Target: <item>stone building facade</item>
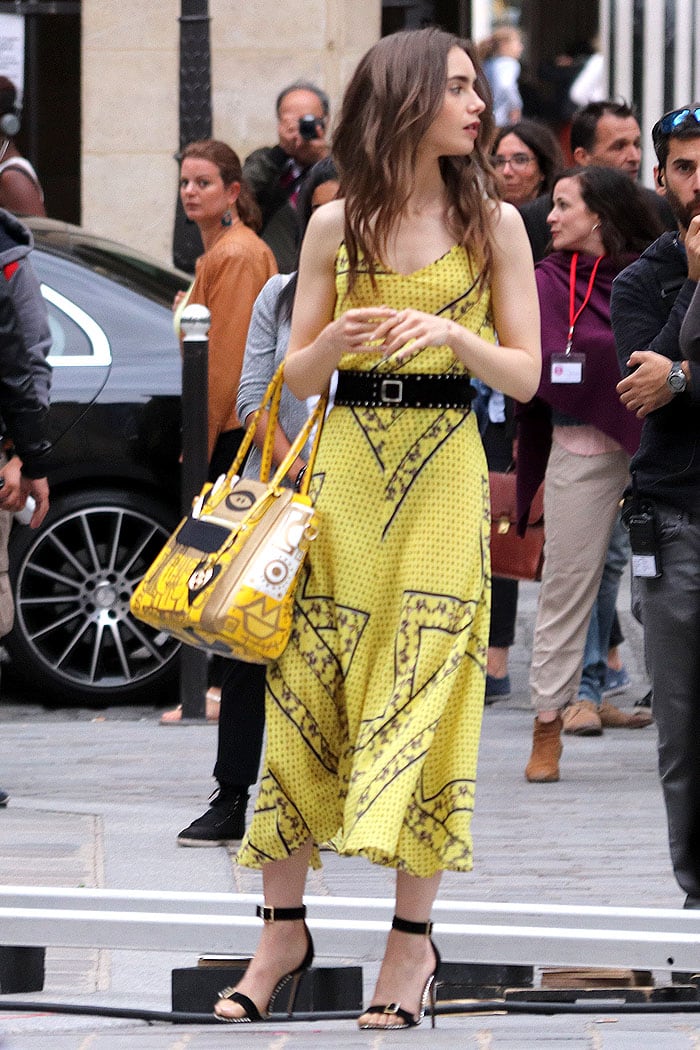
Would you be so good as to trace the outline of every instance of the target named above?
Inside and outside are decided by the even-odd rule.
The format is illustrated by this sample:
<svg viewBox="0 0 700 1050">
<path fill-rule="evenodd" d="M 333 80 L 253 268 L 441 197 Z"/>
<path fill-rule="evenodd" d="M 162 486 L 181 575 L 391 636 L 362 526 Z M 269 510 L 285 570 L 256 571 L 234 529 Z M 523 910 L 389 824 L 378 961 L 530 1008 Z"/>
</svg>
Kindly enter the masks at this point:
<svg viewBox="0 0 700 1050">
<path fill-rule="evenodd" d="M 82 0 L 82 147 L 81 152 L 82 224 L 91 230 L 140 248 L 164 262 L 170 262 L 178 172 L 174 156 L 178 147 L 178 86 L 179 80 L 180 0 Z M 300 0 L 281 4 L 278 0 L 209 0 L 213 134 L 231 144 L 243 159 L 253 149 L 276 141 L 275 99 L 280 88 L 301 76 L 324 87 L 336 106 L 347 78 L 363 53 L 380 37 L 382 0 Z"/>
</svg>

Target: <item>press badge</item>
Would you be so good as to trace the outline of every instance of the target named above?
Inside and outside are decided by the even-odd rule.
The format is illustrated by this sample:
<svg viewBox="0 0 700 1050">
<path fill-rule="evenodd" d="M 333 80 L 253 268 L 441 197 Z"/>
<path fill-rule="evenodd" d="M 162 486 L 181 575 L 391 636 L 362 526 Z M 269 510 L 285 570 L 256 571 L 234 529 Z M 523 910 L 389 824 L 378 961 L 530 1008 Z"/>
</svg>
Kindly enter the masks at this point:
<svg viewBox="0 0 700 1050">
<path fill-rule="evenodd" d="M 580 384 L 583 380 L 585 360 L 585 353 L 558 353 L 551 356 L 551 367 L 550 376 L 552 384 Z"/>
</svg>

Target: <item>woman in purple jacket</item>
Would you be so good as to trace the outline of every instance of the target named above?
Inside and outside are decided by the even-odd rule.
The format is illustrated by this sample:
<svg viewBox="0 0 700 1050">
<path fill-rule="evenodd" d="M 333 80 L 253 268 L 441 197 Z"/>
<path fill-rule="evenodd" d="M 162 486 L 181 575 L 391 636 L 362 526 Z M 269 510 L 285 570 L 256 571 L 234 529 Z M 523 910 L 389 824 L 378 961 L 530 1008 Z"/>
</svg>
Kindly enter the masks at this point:
<svg viewBox="0 0 700 1050">
<path fill-rule="evenodd" d="M 636 185 L 625 174 L 613 169 L 593 166 L 564 172 L 554 185 L 553 207 L 548 217 L 554 251 L 537 265 L 536 276 L 540 303 L 543 362 L 541 383 L 536 398 L 521 410 L 518 455 L 519 510 L 524 514 L 540 482 L 545 479 L 545 562 L 538 604 L 530 679 L 531 700 L 536 711 L 532 754 L 525 771 L 529 782 L 558 781 L 563 709 L 576 703 L 591 607 L 596 597 L 620 497 L 628 481 L 629 458 L 638 445 L 642 424 L 620 404 L 616 391 L 619 371 L 610 320 L 610 296 L 613 279 L 659 232 L 657 221 Z"/>
</svg>

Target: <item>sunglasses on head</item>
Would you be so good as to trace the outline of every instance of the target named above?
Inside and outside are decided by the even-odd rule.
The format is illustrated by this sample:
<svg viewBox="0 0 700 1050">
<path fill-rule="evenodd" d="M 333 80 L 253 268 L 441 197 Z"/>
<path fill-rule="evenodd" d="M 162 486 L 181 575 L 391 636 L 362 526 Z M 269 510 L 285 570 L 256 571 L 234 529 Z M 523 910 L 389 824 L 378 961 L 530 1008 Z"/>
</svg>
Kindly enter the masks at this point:
<svg viewBox="0 0 700 1050">
<path fill-rule="evenodd" d="M 700 108 L 691 108 L 686 107 L 674 110 L 664 114 L 656 126 L 656 129 L 663 134 L 671 134 L 683 124 L 687 119 L 692 118 L 696 124 L 700 124 Z"/>
</svg>

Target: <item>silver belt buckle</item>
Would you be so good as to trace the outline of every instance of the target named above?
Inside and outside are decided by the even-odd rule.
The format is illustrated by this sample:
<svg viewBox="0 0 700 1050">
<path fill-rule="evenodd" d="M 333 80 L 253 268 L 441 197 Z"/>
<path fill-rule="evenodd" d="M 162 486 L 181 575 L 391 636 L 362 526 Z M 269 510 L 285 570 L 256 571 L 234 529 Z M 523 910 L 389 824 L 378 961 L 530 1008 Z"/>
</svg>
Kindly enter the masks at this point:
<svg viewBox="0 0 700 1050">
<path fill-rule="evenodd" d="M 401 404 L 403 397 L 403 382 L 399 379 L 385 379 L 381 382 L 379 395 L 380 401 L 384 404 Z"/>
</svg>

